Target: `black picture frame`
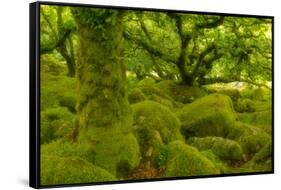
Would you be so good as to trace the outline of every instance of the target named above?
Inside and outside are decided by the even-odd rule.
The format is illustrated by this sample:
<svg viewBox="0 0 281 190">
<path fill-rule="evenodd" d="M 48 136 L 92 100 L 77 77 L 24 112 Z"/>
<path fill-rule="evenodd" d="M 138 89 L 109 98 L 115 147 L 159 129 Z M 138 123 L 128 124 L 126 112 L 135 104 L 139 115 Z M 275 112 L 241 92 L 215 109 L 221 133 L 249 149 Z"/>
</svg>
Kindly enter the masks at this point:
<svg viewBox="0 0 281 190">
<path fill-rule="evenodd" d="M 226 177 L 250 175 L 270 174 L 274 174 L 274 16 L 254 15 L 240 14 L 196 11 L 178 10 L 163 9 L 151 8 L 135 7 L 117 6 L 86 4 L 39 1 L 40 2 L 29 3 L 29 34 L 30 62 L 29 69 L 30 67 L 29 84 L 29 124 L 30 122 L 29 131 L 29 183 L 30 187 L 37 188 L 67 187 L 80 186 L 114 184 L 159 181 L 176 180 L 202 178 L 221 177 Z M 175 177 L 151 179 L 131 180 L 85 183 L 71 184 L 49 185 L 42 186 L 40 183 L 40 39 L 40 5 L 51 5 L 60 6 L 81 7 L 104 8 L 114 9 L 151 11 L 160 12 L 166 12 L 209 15 L 217 15 L 241 17 L 265 18 L 272 20 L 272 135 L 272 171 L 264 172 L 251 172 L 227 174 L 198 176 L 182 177 Z"/>
</svg>

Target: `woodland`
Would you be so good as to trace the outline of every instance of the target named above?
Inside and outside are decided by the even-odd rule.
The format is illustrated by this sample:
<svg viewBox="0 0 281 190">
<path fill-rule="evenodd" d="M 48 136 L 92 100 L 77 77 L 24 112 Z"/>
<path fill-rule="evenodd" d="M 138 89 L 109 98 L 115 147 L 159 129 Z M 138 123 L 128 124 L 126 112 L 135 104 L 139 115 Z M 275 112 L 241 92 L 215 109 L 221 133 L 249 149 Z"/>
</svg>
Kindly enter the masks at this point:
<svg viewBox="0 0 281 190">
<path fill-rule="evenodd" d="M 41 5 L 40 10 L 40 156 L 41 185 L 50 185 L 88 183 L 146 179 L 217 175 L 272 171 L 272 19 L 265 17 L 226 15 L 199 13 L 179 13 L 171 11 L 131 10 L 107 8 L 73 7 L 49 5 Z"/>
</svg>

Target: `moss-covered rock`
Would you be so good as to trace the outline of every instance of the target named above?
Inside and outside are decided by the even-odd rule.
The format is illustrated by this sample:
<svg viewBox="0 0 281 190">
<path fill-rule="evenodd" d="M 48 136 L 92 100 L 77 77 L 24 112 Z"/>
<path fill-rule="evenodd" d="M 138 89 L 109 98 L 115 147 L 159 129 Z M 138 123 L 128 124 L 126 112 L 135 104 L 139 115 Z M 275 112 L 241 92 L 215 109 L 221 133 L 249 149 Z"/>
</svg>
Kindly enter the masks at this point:
<svg viewBox="0 0 281 190">
<path fill-rule="evenodd" d="M 256 127 L 246 124 L 240 122 L 236 122 L 235 125 L 230 132 L 229 131 L 228 137 L 237 141 L 241 146 L 245 154 L 252 155 L 256 153 L 264 147 L 271 139 L 269 135 L 267 133 L 260 129 Z"/>
<path fill-rule="evenodd" d="M 233 100 L 231 101 L 235 102 L 240 98 L 240 94 L 239 90 L 235 89 L 237 88 L 223 87 L 225 88 L 221 87 L 215 86 L 213 87 L 208 87 L 206 88 L 208 93 L 210 94 L 215 93 L 223 94 L 228 96 Z"/>
<path fill-rule="evenodd" d="M 210 175 L 219 174 L 219 171 L 211 161 L 204 156 L 195 148 L 191 146 L 187 145 L 182 142 L 178 141 L 177 141 L 170 143 L 168 147 L 168 158 L 167 167 L 165 172 L 165 176 L 168 177 L 172 177 L 193 176 Z"/>
<path fill-rule="evenodd" d="M 266 172 L 268 171 L 272 171 L 273 166 L 272 163 L 272 144 L 273 143 L 269 142 L 257 153 L 256 153 L 252 159 L 244 165 L 243 166 L 244 170 L 255 172 L 262 172 L 262 171 Z"/>
<path fill-rule="evenodd" d="M 72 112 L 75 108 L 76 100 L 78 99 L 77 86 L 77 79 L 75 78 L 69 77 L 62 75 L 54 76 L 48 73 L 41 72 L 40 85 L 41 90 L 40 97 L 40 109 L 41 111 L 45 111 L 47 109 L 56 107 L 60 106 L 64 106 L 71 109 Z"/>
<path fill-rule="evenodd" d="M 171 110 L 173 110 L 174 106 L 174 103 L 176 103 L 171 100 L 164 98 L 161 97 L 157 95 L 154 94 L 148 98 L 151 100 L 157 102 L 163 105 L 164 106 L 165 106 Z"/>
<path fill-rule="evenodd" d="M 65 107 L 67 107 L 72 113 L 76 113 L 76 107 L 77 99 L 76 95 L 71 94 L 67 94 L 63 96 L 62 96 L 59 101 L 60 106 Z"/>
<path fill-rule="evenodd" d="M 90 163 L 82 159 L 75 157 L 61 157 L 55 156 L 41 155 L 41 170 L 40 181 L 41 185 L 50 185 L 67 184 L 84 183 L 88 183 L 108 181 L 113 181 L 118 180 L 114 176 L 105 170 Z"/>
<path fill-rule="evenodd" d="M 186 138 L 194 136 L 202 137 L 207 136 L 218 136 L 225 137 L 234 125 L 236 118 L 231 99 L 228 96 L 219 94 L 212 94 L 198 99 L 192 103 L 185 106 L 180 110 L 177 113 L 178 118 L 180 118 L 182 124 L 181 129 Z"/>
<path fill-rule="evenodd" d="M 208 149 L 209 150 L 204 150 L 200 151 L 201 154 L 211 161 L 220 172 L 221 173 L 223 174 L 228 172 L 229 170 L 229 168 L 226 162 L 220 159 L 212 150 Z"/>
<path fill-rule="evenodd" d="M 215 155 L 219 158 L 223 160 L 241 160 L 243 157 L 243 152 L 241 146 L 235 141 L 227 139 L 220 137 L 207 137 L 201 138 L 197 137 L 193 137 L 188 140 L 187 143 L 197 148 L 201 151 L 209 149 L 213 151 Z"/>
<path fill-rule="evenodd" d="M 249 124 L 257 127 L 260 128 L 269 134 L 273 133 L 272 132 L 272 110 L 268 110 L 266 111 L 262 111 L 250 113 L 242 113 L 238 114 L 238 118 L 241 122 Z"/>
<path fill-rule="evenodd" d="M 249 99 L 239 99 L 236 103 L 235 105 L 234 103 L 234 107 L 237 112 L 252 112 L 256 111 L 255 106 L 253 101 Z"/>
<path fill-rule="evenodd" d="M 133 89 L 132 89 L 128 96 L 128 99 L 131 104 L 137 103 L 142 101 L 146 100 L 146 97 L 145 96 L 139 88 L 135 88 Z"/>
<path fill-rule="evenodd" d="M 253 100 L 266 101 L 270 99 L 271 99 L 271 90 L 264 88 L 261 87 L 261 88 L 254 89 L 252 92 L 251 96 Z"/>
<path fill-rule="evenodd" d="M 139 87 L 143 87 L 152 86 L 156 83 L 154 79 L 150 78 L 146 78 L 138 82 L 137 86 Z"/>
<path fill-rule="evenodd" d="M 48 109 L 45 111 L 41 112 L 41 118 L 40 139 L 40 143 L 42 144 L 50 142 L 50 141 L 67 135 L 73 131 L 74 127 L 74 115 L 65 107 L 55 107 L 57 108 Z"/>
<path fill-rule="evenodd" d="M 243 98 L 242 98 L 238 100 L 234 107 L 235 107 L 235 110 L 239 112 L 247 112 L 264 111 L 271 110 L 272 105 L 271 100 L 267 101 L 260 101 L 254 100 Z"/>
<path fill-rule="evenodd" d="M 50 143 L 41 145 L 41 150 L 40 150 L 42 155 L 56 156 L 63 157 L 78 157 L 83 159 L 89 162 L 94 163 L 96 153 L 95 153 L 94 149 L 93 144 L 87 143 L 89 144 L 83 143 L 77 143 L 79 142 L 72 143 L 68 141 L 64 140 L 57 140 Z"/>
<path fill-rule="evenodd" d="M 47 54 L 45 54 L 40 56 L 40 70 L 42 73 L 46 73 L 51 74 L 55 76 L 56 76 L 63 73 L 67 71 L 66 65 L 60 60 L 54 56 Z"/>
<path fill-rule="evenodd" d="M 96 127 L 85 129 L 84 128 L 82 132 L 79 136 L 78 142 L 84 143 L 88 143 L 92 144 L 94 153 L 94 158 L 93 163 L 96 165 L 106 169 L 111 173 L 119 177 L 123 177 L 125 176 L 138 165 L 141 157 L 138 143 L 134 135 L 130 132 L 124 132 L 122 126 L 117 125 L 110 127 Z"/>
<path fill-rule="evenodd" d="M 173 81 L 169 80 L 164 80 L 166 81 L 162 81 L 156 84 L 156 87 L 162 91 L 163 93 L 168 95 L 174 99 L 176 101 L 184 103 L 188 103 L 192 102 L 196 99 L 205 95 L 206 95 L 206 92 L 198 87 L 189 86 L 177 84 Z"/>
<path fill-rule="evenodd" d="M 158 149 L 163 143 L 166 144 L 174 140 L 180 139 L 183 140 L 183 138 L 180 132 L 180 123 L 176 116 L 166 107 L 156 102 L 150 101 L 145 101 L 140 103 L 132 105 L 134 112 L 134 127 L 138 141 L 141 147 L 141 151 L 143 156 L 147 155 L 151 156 L 156 149 Z"/>
</svg>

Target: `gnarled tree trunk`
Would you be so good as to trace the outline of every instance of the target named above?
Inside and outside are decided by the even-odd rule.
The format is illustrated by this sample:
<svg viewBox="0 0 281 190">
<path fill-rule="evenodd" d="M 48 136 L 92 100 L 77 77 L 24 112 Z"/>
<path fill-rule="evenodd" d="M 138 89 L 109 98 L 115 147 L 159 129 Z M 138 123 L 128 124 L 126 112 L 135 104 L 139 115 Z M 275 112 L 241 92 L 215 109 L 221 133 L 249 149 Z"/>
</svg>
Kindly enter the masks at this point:
<svg viewBox="0 0 281 190">
<path fill-rule="evenodd" d="M 132 118 L 131 109 L 127 99 L 125 84 L 126 80 L 125 69 L 122 60 L 122 41 L 123 39 L 122 34 L 123 30 L 120 13 L 104 9 L 102 11 L 82 8 L 84 9 L 74 9 L 73 12 L 78 25 L 78 33 L 80 46 L 79 49 L 77 75 L 80 86 L 80 96 L 77 108 L 77 116 L 79 128 L 79 141 L 91 144 L 95 153 L 94 164 L 98 165 L 117 175 L 123 175 L 138 164 L 138 156 L 139 152 L 137 142 L 131 132 L 132 122 Z M 137 146 L 133 149 L 127 146 Z"/>
</svg>

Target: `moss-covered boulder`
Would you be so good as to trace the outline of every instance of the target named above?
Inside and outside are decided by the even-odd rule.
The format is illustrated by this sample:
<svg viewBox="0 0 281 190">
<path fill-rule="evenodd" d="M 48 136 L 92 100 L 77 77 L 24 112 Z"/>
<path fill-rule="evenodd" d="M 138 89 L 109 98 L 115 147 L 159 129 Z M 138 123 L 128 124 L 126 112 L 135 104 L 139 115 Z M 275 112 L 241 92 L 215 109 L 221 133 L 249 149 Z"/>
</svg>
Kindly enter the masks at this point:
<svg viewBox="0 0 281 190">
<path fill-rule="evenodd" d="M 169 109 L 162 105 L 156 102 L 150 101 L 144 101 L 133 105 L 134 117 L 134 125 L 133 125 L 140 147 L 143 157 L 150 157 L 159 150 L 160 147 L 164 144 L 166 144 L 174 140 L 180 139 L 183 140 L 183 138 L 180 132 L 180 122 L 177 118 Z"/>
<path fill-rule="evenodd" d="M 164 98 L 163 98 L 160 96 L 154 94 L 150 96 L 149 99 L 150 100 L 157 102 L 163 105 L 164 106 L 165 106 L 171 110 L 173 110 L 175 102 L 171 100 Z"/>
<path fill-rule="evenodd" d="M 74 118 L 75 118 L 74 114 L 69 111 L 66 107 L 55 107 L 57 108 L 48 109 L 45 111 L 41 112 L 41 121 L 40 136 L 40 143 L 42 144 L 50 142 L 52 140 L 63 137 L 69 134 L 73 131 L 74 127 Z"/>
<path fill-rule="evenodd" d="M 246 124 L 240 122 L 236 122 L 235 125 L 230 132 L 229 131 L 228 137 L 235 140 L 240 144 L 242 148 L 244 153 L 248 155 L 252 155 L 256 153 L 264 147 L 267 143 L 271 141 L 271 138 L 268 134 L 262 130 L 256 127 Z"/>
<path fill-rule="evenodd" d="M 239 100 L 235 103 L 237 104 L 234 104 L 234 107 L 237 112 L 254 112 L 256 111 L 255 106 L 253 101 L 249 99 L 237 99 Z"/>
<path fill-rule="evenodd" d="M 41 185 L 50 185 L 67 184 L 84 183 L 88 183 L 108 181 L 113 181 L 118 180 L 114 176 L 107 171 L 84 160 L 76 157 L 62 157 L 45 155 L 41 155 L 41 172 L 40 179 Z"/>
<path fill-rule="evenodd" d="M 221 174 L 224 174 L 228 172 L 229 171 L 229 167 L 226 161 L 225 163 L 225 160 L 221 160 L 212 150 L 208 149 L 209 150 L 204 150 L 200 151 L 201 154 L 211 161 L 212 161 L 212 162 L 217 169 L 218 169 Z"/>
<path fill-rule="evenodd" d="M 41 145 L 41 150 L 40 150 L 42 155 L 47 155 L 63 157 L 78 157 L 83 159 L 89 162 L 94 163 L 96 153 L 95 153 L 94 149 L 93 144 L 87 143 L 89 144 L 84 143 L 80 143 L 78 142 L 72 143 L 68 141 L 60 139 L 46 144 Z"/>
<path fill-rule="evenodd" d="M 188 103 L 192 102 L 196 99 L 205 95 L 206 95 L 206 92 L 198 87 L 189 86 L 183 85 L 178 84 L 173 81 L 169 80 L 164 80 L 166 81 L 162 81 L 156 84 L 156 87 L 162 91 L 163 93 L 168 95 L 174 99 L 176 101 L 184 103 Z"/>
<path fill-rule="evenodd" d="M 64 63 L 60 60 L 54 56 L 47 54 L 45 54 L 40 56 L 40 70 L 42 73 L 46 73 L 51 74 L 55 76 L 56 76 L 63 73 L 64 71 L 66 74 L 67 69 L 65 63 Z"/>
<path fill-rule="evenodd" d="M 41 90 L 40 97 L 40 109 L 41 111 L 45 111 L 47 109 L 57 107 L 65 107 L 69 108 L 71 112 L 75 111 L 76 100 L 78 99 L 77 83 L 77 79 L 73 77 L 69 77 L 62 75 L 55 76 L 48 73 L 44 73 L 42 72 L 40 77 L 40 86 Z"/>
<path fill-rule="evenodd" d="M 272 144 L 273 143 L 269 142 L 257 153 L 254 156 L 250 161 L 246 163 L 243 167 L 244 168 L 249 171 L 256 172 L 265 172 L 272 171 L 273 167 L 272 162 Z"/>
<path fill-rule="evenodd" d="M 207 136 L 216 136 L 225 137 L 231 129 L 236 121 L 236 117 L 231 100 L 228 96 L 219 94 L 212 94 L 198 99 L 192 103 L 185 106 L 180 110 L 177 113 L 178 118 L 181 120 L 181 129 L 186 138 L 194 136 L 202 137 Z"/>
<path fill-rule="evenodd" d="M 133 133 L 129 132 L 126 133 L 122 127 L 122 125 L 115 125 L 117 126 L 105 127 L 95 127 L 86 129 L 82 129 L 82 131 L 79 137 L 78 142 L 92 144 L 92 148 L 94 152 L 94 156 L 93 163 L 96 165 L 106 169 L 111 173 L 119 177 L 123 177 L 125 176 L 138 165 L 141 157 L 138 143 Z"/>
<path fill-rule="evenodd" d="M 238 120 L 244 123 L 246 123 L 257 127 L 260 128 L 269 134 L 273 133 L 272 132 L 272 110 L 268 110 L 266 111 L 262 111 L 250 113 L 242 113 L 238 114 Z"/>
<path fill-rule="evenodd" d="M 150 78 L 146 78 L 138 82 L 137 87 L 143 87 L 152 86 L 156 83 L 154 79 Z"/>
<path fill-rule="evenodd" d="M 72 94 L 65 94 L 67 95 L 63 95 L 60 99 L 59 102 L 60 106 L 65 107 L 66 107 L 70 110 L 69 111 L 75 114 L 76 112 L 76 106 L 77 100 L 77 96 Z"/>
<path fill-rule="evenodd" d="M 212 150 L 217 157 L 223 160 L 241 160 L 243 157 L 243 151 L 240 145 L 235 141 L 228 139 L 227 139 L 220 137 L 206 137 L 202 138 L 198 137 L 193 137 L 188 140 L 187 143 L 197 148 L 201 151 L 210 149 L 211 150 Z"/>
<path fill-rule="evenodd" d="M 271 110 L 272 106 L 272 104 L 271 100 L 265 101 L 261 101 L 244 98 L 242 98 L 238 100 L 234 107 L 236 111 L 241 112 L 253 112 L 264 111 Z"/>
<path fill-rule="evenodd" d="M 266 101 L 270 99 L 271 99 L 271 93 L 272 93 L 270 89 L 268 89 L 260 87 L 261 88 L 258 88 L 253 90 L 251 95 L 252 97 L 252 99 L 262 101 Z"/>
<path fill-rule="evenodd" d="M 168 159 L 165 174 L 166 177 L 174 177 L 191 176 L 195 176 L 210 175 L 219 174 L 219 169 L 217 169 L 213 163 L 199 152 L 197 149 L 191 146 L 187 145 L 182 142 L 178 141 L 177 141 L 170 143 L 168 147 Z"/>
<path fill-rule="evenodd" d="M 128 96 L 128 99 L 131 104 L 137 103 L 142 101 L 146 100 L 146 98 L 142 91 L 138 88 L 133 88 L 135 89 L 132 89 Z"/>
</svg>

